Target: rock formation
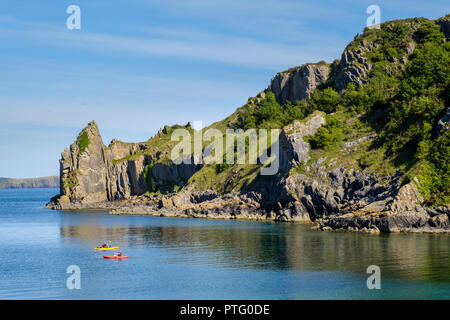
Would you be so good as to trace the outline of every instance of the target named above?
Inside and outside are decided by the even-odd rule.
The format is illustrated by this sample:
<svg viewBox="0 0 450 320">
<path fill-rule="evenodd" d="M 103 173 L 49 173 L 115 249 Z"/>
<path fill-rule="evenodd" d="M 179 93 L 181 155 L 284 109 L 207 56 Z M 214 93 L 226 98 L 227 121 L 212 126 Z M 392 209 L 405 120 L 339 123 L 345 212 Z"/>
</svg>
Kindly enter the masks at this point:
<svg viewBox="0 0 450 320">
<path fill-rule="evenodd" d="M 354 159 L 352 164 L 340 162 L 340 157 L 356 152 L 360 146 L 370 142 L 379 135 L 376 131 L 365 131 L 356 136 L 352 136 L 335 151 L 338 155 L 322 155 L 312 159 L 310 145 L 304 137 L 313 136 L 328 119 L 323 112 L 315 111 L 302 121 L 294 121 L 283 128 L 279 137 L 279 172 L 271 177 L 254 174 L 261 166 L 243 176 L 248 179 L 237 188 L 222 193 L 209 186 L 198 189 L 194 178 L 211 180 L 221 175 L 221 167 L 206 166 L 205 170 L 202 164 L 174 164 L 167 158 L 171 147 L 168 136 L 173 128 L 165 127 L 158 132 L 153 143 L 126 143 L 114 140 L 106 147 L 95 122 L 91 122 L 80 134 L 75 142 L 63 152 L 60 162 L 61 193 L 50 201 L 47 207 L 55 209 L 73 209 L 102 208 L 110 210 L 114 214 L 136 214 L 231 219 L 312 222 L 321 230 L 356 230 L 376 233 L 409 231 L 450 232 L 450 207 L 427 208 L 419 192 L 421 186 L 417 178 L 405 179 L 405 172 L 392 170 L 383 175 L 367 170 Z M 329 65 L 323 62 L 296 67 L 276 74 L 267 89 L 248 101 L 246 107 L 258 109 L 257 102 L 265 98 L 268 92 L 273 92 L 281 107 L 287 103 L 310 98 L 316 88 L 322 85 L 331 86 L 342 94 L 351 82 L 357 89 L 365 84 L 373 74 L 374 65 L 368 57 L 381 48 L 375 38 L 361 37 L 354 40 L 343 52 L 341 58 Z M 401 44 L 399 57 L 386 57 L 386 64 L 400 72 L 404 69 L 409 56 L 421 42 L 413 34 L 425 19 L 407 19 L 410 32 Z M 435 125 L 435 135 L 442 135 L 449 127 L 449 108 Z M 239 174 L 246 168 L 240 167 L 230 169 L 230 176 L 221 180 L 224 185 L 242 178 Z M 449 39 L 450 19 L 446 17 L 434 21 Z M 232 115 L 217 125 L 219 129 L 230 128 L 237 117 Z M 197 176 L 207 170 L 209 176 Z M 183 127 L 193 130 L 189 124 Z M 388 27 L 393 24 L 389 22 L 384 25 Z"/>
<path fill-rule="evenodd" d="M 62 153 L 60 163 L 60 197 L 64 203 L 71 202 L 85 204 L 92 204 L 115 200 L 122 200 L 137 195 L 141 195 L 150 190 L 144 174 L 145 167 L 151 164 L 158 159 L 159 154 L 153 157 L 142 153 L 149 147 L 144 143 L 125 143 L 114 139 L 107 148 L 104 144 L 97 125 L 93 120 L 80 133 L 76 141 Z M 151 167 L 151 173 L 154 183 L 169 184 L 189 179 L 201 166 L 179 164 L 181 165 L 173 165 L 158 164 Z M 85 145 L 80 146 L 84 135 Z"/>
<path fill-rule="evenodd" d="M 325 117 L 323 112 L 316 112 L 307 119 L 301 122 L 299 121 L 295 121 L 284 128 L 280 136 L 281 160 L 282 166 L 288 162 L 290 167 L 298 165 L 303 162 L 307 162 L 310 158 L 309 153 L 309 143 L 304 140 L 304 137 L 308 136 L 312 136 L 317 132 L 318 128 L 325 124 Z"/>
<path fill-rule="evenodd" d="M 276 76 L 272 79 L 267 91 L 270 91 L 274 93 L 279 103 L 283 104 L 289 101 L 294 103 L 298 100 L 309 98 L 316 87 L 327 80 L 329 73 L 329 66 L 324 62 L 316 64 L 306 64 L 302 66 L 293 68 L 276 74 Z"/>
<path fill-rule="evenodd" d="M 438 122 L 436 126 L 436 133 L 439 135 L 441 135 L 450 128 L 450 107 L 448 107 L 445 114 L 444 115 Z"/>
<path fill-rule="evenodd" d="M 371 42 L 364 40 L 357 48 L 347 48 L 343 53 L 340 60 L 334 68 L 331 74 L 335 88 L 340 91 L 346 88 L 349 83 L 354 83 L 357 88 L 367 82 L 367 77 L 373 67 L 373 64 L 369 63 L 365 55 L 366 53 L 378 48 L 378 44 L 375 42 Z"/>
<path fill-rule="evenodd" d="M 450 232 L 449 216 L 450 211 L 447 207 L 436 210 L 426 209 L 421 205 L 423 201 L 416 187 L 418 182 L 414 181 L 402 186 L 400 182 L 403 175 L 399 170 L 394 175 L 382 177 L 359 170 L 348 169 L 344 167 L 328 170 L 322 164 L 324 159 L 319 159 L 306 168 L 310 174 L 289 173 L 299 164 L 308 162 L 309 144 L 303 145 L 303 137 L 314 134 L 321 125 L 326 124 L 323 113 L 316 113 L 303 122 L 297 122 L 287 126 L 280 136 L 280 153 L 281 163 L 280 172 L 270 180 L 255 184 L 252 189 L 244 192 L 219 195 L 214 190 L 196 191 L 189 187 L 174 196 L 169 195 L 152 203 L 130 205 L 125 203 L 112 210 L 112 214 L 143 214 L 159 216 L 175 216 L 220 219 L 237 219 L 305 222 L 316 222 L 321 231 L 335 229 L 353 231 L 363 231 L 372 233 L 385 232 L 417 231 L 428 232 Z"/>
<path fill-rule="evenodd" d="M 436 20 L 436 24 L 439 25 L 441 32 L 445 35 L 447 39 L 450 39 L 450 16 L 448 15 L 446 16 Z"/>
</svg>

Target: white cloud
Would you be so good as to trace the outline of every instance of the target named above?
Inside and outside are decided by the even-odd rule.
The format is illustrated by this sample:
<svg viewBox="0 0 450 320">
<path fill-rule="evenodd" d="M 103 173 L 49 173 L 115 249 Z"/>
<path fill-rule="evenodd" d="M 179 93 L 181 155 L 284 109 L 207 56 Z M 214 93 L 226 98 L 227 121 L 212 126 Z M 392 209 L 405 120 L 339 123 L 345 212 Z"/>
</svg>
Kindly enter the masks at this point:
<svg viewBox="0 0 450 320">
<path fill-rule="evenodd" d="M 225 117 L 237 107 L 245 102 L 247 97 L 252 90 L 250 86 L 240 82 L 233 83 L 219 80 L 187 78 L 170 78 L 101 72 L 54 70 L 49 71 L 37 67 L 27 70 L 8 70 L 0 81 L 0 86 L 26 93 L 26 103 L 24 103 L 24 96 L 4 97 L 0 106 L 0 123 L 9 124 L 19 123 L 28 124 L 37 124 L 45 126 L 61 126 L 71 128 L 80 128 L 93 119 L 98 121 L 102 129 L 111 131 L 116 130 L 119 135 L 114 137 L 128 140 L 132 137 L 140 136 L 142 140 L 146 140 L 165 124 L 183 124 L 190 120 L 199 119 L 208 124 Z M 26 72 L 27 78 L 7 79 L 11 72 Z M 228 95 L 226 99 L 216 99 L 226 93 Z M 105 141 L 107 142 L 114 136 L 107 135 Z"/>
<path fill-rule="evenodd" d="M 327 41 L 318 44 L 317 37 L 305 33 L 301 34 L 304 42 L 290 43 L 271 41 L 263 41 L 242 36 L 233 36 L 202 32 L 194 29 L 177 27 L 154 30 L 146 36 L 138 37 L 80 31 L 72 31 L 51 27 L 43 28 L 41 24 L 37 24 L 33 27 L 32 22 L 25 22 L 13 19 L 4 19 L 0 22 L 16 25 L 25 25 L 30 28 L 1 28 L 0 33 L 0 38 L 24 41 L 27 44 L 35 44 L 59 47 L 70 47 L 105 54 L 117 52 L 126 52 L 132 54 L 151 56 L 178 57 L 250 67 L 272 69 L 277 70 L 308 62 L 314 57 L 318 60 L 330 60 L 336 57 L 337 53 L 345 45 L 345 40 L 335 36 L 329 36 Z"/>
</svg>

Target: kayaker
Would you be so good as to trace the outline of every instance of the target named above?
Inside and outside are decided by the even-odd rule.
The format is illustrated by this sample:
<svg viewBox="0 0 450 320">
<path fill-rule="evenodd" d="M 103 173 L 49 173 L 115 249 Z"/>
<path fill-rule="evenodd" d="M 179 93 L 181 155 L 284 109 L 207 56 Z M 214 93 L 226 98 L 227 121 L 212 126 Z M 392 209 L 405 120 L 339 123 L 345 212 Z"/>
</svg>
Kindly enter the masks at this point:
<svg viewBox="0 0 450 320">
<path fill-rule="evenodd" d="M 117 252 L 117 256 L 120 256 L 118 257 L 122 256 L 122 252 L 120 251 L 121 252 Z"/>
<path fill-rule="evenodd" d="M 103 248 L 106 248 L 107 246 L 106 242 L 105 244 L 104 242 L 102 245 Z"/>
</svg>

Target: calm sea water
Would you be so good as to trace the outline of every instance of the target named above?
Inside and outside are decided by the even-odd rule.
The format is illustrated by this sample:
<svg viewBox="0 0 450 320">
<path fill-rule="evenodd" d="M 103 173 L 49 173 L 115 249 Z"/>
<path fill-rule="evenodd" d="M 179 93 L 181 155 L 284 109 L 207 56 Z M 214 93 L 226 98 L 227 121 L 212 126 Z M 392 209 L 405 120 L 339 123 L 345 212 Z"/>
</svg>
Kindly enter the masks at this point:
<svg viewBox="0 0 450 320">
<path fill-rule="evenodd" d="M 450 237 L 445 235 L 401 234 L 373 235 L 311 231 L 308 226 L 292 224 L 128 216 L 111 216 L 104 212 L 61 212 L 42 209 L 48 198 L 57 193 L 57 189 L 34 189 L 30 190 L 0 190 L 0 299 L 450 299 Z M 100 242 L 113 240 L 130 259 L 121 261 L 103 259 L 102 254 L 92 250 Z M 366 270 L 369 265 L 378 265 L 381 269 L 381 290 L 368 290 L 366 284 L 367 277 Z M 72 264 L 81 268 L 81 290 L 70 290 L 66 288 L 67 268 Z"/>
</svg>

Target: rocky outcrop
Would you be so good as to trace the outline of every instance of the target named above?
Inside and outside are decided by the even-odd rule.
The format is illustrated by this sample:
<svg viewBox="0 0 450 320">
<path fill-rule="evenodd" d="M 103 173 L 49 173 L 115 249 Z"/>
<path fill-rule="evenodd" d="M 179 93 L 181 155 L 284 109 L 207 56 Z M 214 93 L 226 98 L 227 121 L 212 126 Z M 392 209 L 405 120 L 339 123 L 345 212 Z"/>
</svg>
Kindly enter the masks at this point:
<svg viewBox="0 0 450 320">
<path fill-rule="evenodd" d="M 280 202 L 276 211 L 276 221 L 315 221 L 321 230 L 335 230 L 362 231 L 375 233 L 382 232 L 450 232 L 448 221 L 450 214 L 450 208 L 445 207 L 437 211 L 429 211 L 423 207 L 423 201 L 414 182 L 401 186 L 402 173 L 399 171 L 391 176 L 379 177 L 374 174 L 369 174 L 361 170 L 357 171 L 347 170 L 343 167 L 328 171 L 320 167 L 311 175 L 295 174 L 282 180 L 278 186 L 284 195 L 279 197 Z"/>
<path fill-rule="evenodd" d="M 285 127 L 280 136 L 280 172 L 270 179 L 256 182 L 251 189 L 244 192 L 221 195 L 212 190 L 196 191 L 189 187 L 174 195 L 164 197 L 153 206 L 125 206 L 115 209 L 112 214 L 139 214 L 226 219 L 240 219 L 300 222 L 315 222 L 321 230 L 335 229 L 374 232 L 399 232 L 403 231 L 450 232 L 444 209 L 430 214 L 422 205 L 423 201 L 416 187 L 417 181 L 401 186 L 403 175 L 399 170 L 394 175 L 380 177 L 373 173 L 340 167 L 328 171 L 323 163 L 325 159 L 320 159 L 306 167 L 309 158 L 309 144 L 302 138 L 316 133 L 319 127 L 325 123 L 324 113 L 317 112 L 301 122 L 296 122 Z M 356 146 L 361 142 L 374 137 L 367 136 L 349 143 L 349 148 Z M 305 174 L 297 173 L 292 174 L 292 170 L 301 164 L 305 167 Z"/>
<path fill-rule="evenodd" d="M 450 15 L 448 15 L 446 16 L 436 20 L 436 24 L 439 25 L 441 32 L 445 35 L 447 39 L 450 39 Z"/>
<path fill-rule="evenodd" d="M 265 190 L 256 190 L 243 193 L 229 193 L 222 196 L 211 190 L 197 191 L 188 188 L 177 194 L 163 197 L 150 203 L 129 203 L 118 206 L 111 211 L 112 214 L 125 214 L 217 219 L 239 219 L 265 221 L 300 222 L 316 223 L 317 228 L 321 230 L 334 230 L 359 231 L 371 233 L 388 232 L 450 232 L 450 207 L 426 210 L 421 205 L 421 200 L 414 183 L 399 186 L 402 174 L 398 172 L 392 176 L 382 178 L 389 183 L 381 184 L 376 176 L 362 171 L 353 172 L 340 168 L 329 172 L 322 172 L 323 180 L 311 178 L 301 174 L 296 174 L 281 181 L 278 186 L 284 195 L 278 197 L 279 202 L 275 205 L 268 205 Z"/>
<path fill-rule="evenodd" d="M 105 164 L 107 168 L 108 176 L 107 174 L 106 192 L 109 200 L 114 200 L 127 198 L 133 195 L 139 195 L 148 191 L 147 183 L 143 173 L 146 166 L 151 163 L 152 159 L 143 155 L 128 160 L 118 161 L 110 160 L 114 158 L 114 154 L 110 154 Z"/>
<path fill-rule="evenodd" d="M 295 121 L 291 124 L 283 128 L 280 138 L 280 162 L 282 170 L 286 171 L 298 165 L 303 162 L 307 162 L 310 158 L 309 153 L 310 148 L 309 143 L 304 140 L 304 137 L 309 136 L 313 136 L 321 126 L 325 124 L 325 114 L 321 112 L 316 112 L 304 121 Z"/>
<path fill-rule="evenodd" d="M 91 122 L 79 135 L 76 141 L 70 147 L 70 149 L 65 149 L 61 156 L 60 165 L 60 184 L 61 194 L 75 201 L 92 202 L 106 201 L 108 198 L 106 190 L 107 180 L 107 169 L 104 145 L 97 126 L 96 122 Z"/>
<path fill-rule="evenodd" d="M 341 58 L 334 67 L 330 76 L 336 89 L 340 91 L 346 88 L 349 83 L 354 83 L 357 88 L 367 82 L 367 77 L 372 69 L 374 64 L 369 63 L 365 56 L 367 52 L 373 51 L 379 47 L 377 43 L 372 41 L 363 40 L 360 45 L 355 48 L 346 48 L 342 54 Z"/>
<path fill-rule="evenodd" d="M 367 140 L 371 140 L 375 138 L 377 136 L 374 134 L 372 135 L 370 135 L 362 137 L 353 141 L 347 142 L 344 145 L 345 149 L 352 149 L 356 147 L 356 146 L 362 142 Z"/>
<path fill-rule="evenodd" d="M 324 62 L 313 64 L 306 64 L 302 66 L 293 68 L 287 70 L 276 74 L 266 91 L 270 91 L 274 93 L 279 103 L 284 104 L 288 101 L 294 103 L 298 100 L 310 98 L 315 89 L 321 84 L 329 81 L 334 84 L 334 88 L 340 91 L 344 90 L 349 83 L 354 83 L 357 88 L 366 83 L 374 65 L 367 60 L 366 53 L 379 49 L 378 42 L 366 40 L 362 40 L 356 45 L 348 46 L 343 52 L 340 60 L 336 60 L 333 64 L 329 65 Z M 415 42 L 410 42 L 406 49 L 408 54 L 415 50 Z M 403 63 L 405 65 L 407 57 L 405 57 Z"/>
<path fill-rule="evenodd" d="M 237 170 L 223 171 L 214 170 L 206 171 L 209 180 L 213 174 L 227 176 L 222 180 L 225 186 L 234 179 L 244 183 L 238 187 L 225 190 L 241 190 L 221 195 L 218 190 L 224 190 L 211 183 L 206 185 L 217 190 L 198 190 L 205 184 L 186 183 L 203 165 L 181 163 L 176 165 L 167 159 L 168 151 L 149 150 L 149 143 L 133 144 L 113 140 L 108 147 L 104 145 L 97 126 L 93 121 L 82 131 L 75 142 L 63 152 L 61 160 L 61 194 L 53 199 L 48 207 L 56 209 L 83 209 L 102 208 L 110 210 L 112 214 L 133 214 L 230 219 L 241 219 L 298 222 L 313 222 L 320 230 L 343 230 L 373 232 L 400 232 L 405 231 L 450 232 L 450 207 L 426 208 L 419 192 L 420 186 L 418 180 L 408 181 L 400 170 L 388 176 L 380 176 L 375 173 L 360 169 L 364 165 L 357 163 L 358 154 L 353 154 L 375 137 L 374 132 L 348 135 L 356 140 L 343 142 L 341 153 L 348 156 L 341 163 L 333 148 L 333 159 L 327 159 L 331 154 L 318 151 L 313 154 L 319 158 L 311 162 L 309 144 L 304 137 L 313 136 L 326 121 L 325 114 L 317 111 L 304 120 L 294 122 L 283 128 L 279 140 L 279 172 L 271 177 L 258 175 L 259 163 L 255 171 L 238 175 Z M 267 89 L 248 101 L 248 108 L 259 108 L 258 102 L 265 98 L 268 92 L 272 92 L 282 106 L 287 103 L 310 98 L 316 88 L 323 84 L 342 92 L 352 82 L 357 88 L 366 83 L 373 72 L 375 62 L 386 58 L 380 66 L 390 75 L 404 70 L 409 55 L 414 51 L 419 40 L 419 33 L 415 33 L 424 19 L 409 20 L 411 33 L 401 41 L 405 47 L 398 51 L 401 55 L 387 55 L 376 52 L 380 47 L 373 33 L 357 37 L 343 52 L 341 58 L 330 65 L 325 63 L 307 64 L 278 73 L 272 80 Z M 441 136 L 449 127 L 449 109 L 436 124 L 435 133 Z M 158 146 L 169 143 L 165 136 L 171 132 L 171 127 L 163 127 L 156 136 Z M 449 18 L 445 17 L 436 21 L 447 38 L 449 34 Z M 156 186 L 161 191 L 165 186 L 168 191 L 164 194 L 145 194 Z M 231 128 L 236 117 L 229 117 L 219 124 Z M 392 22 L 384 24 L 388 29 L 396 23 Z M 205 148 L 204 154 L 212 153 L 212 149 Z M 170 188 L 175 184 L 182 188 Z"/>
<path fill-rule="evenodd" d="M 239 219 L 265 221 L 270 220 L 274 220 L 277 218 L 273 212 L 269 212 L 262 210 L 259 199 L 255 197 L 252 193 L 246 194 L 231 193 L 220 196 L 211 190 L 202 191 L 193 191 L 188 188 L 177 194 L 172 196 L 164 196 L 156 202 L 148 203 L 144 205 L 128 204 L 122 205 L 111 211 L 111 214 L 121 215 L 122 214 L 159 216 L 216 219 Z"/>
<path fill-rule="evenodd" d="M 307 64 L 278 73 L 276 75 L 272 80 L 267 90 L 273 92 L 280 104 L 284 104 L 288 101 L 294 103 L 298 100 L 309 98 L 317 86 L 328 79 L 329 71 L 329 66 L 324 62 L 314 64 Z"/>
<path fill-rule="evenodd" d="M 341 185 L 337 184 L 329 189 L 324 185 L 319 198 L 332 208 L 318 212 L 322 215 L 316 215 L 311 218 L 316 218 L 322 230 L 338 230 L 363 231 L 372 233 L 383 232 L 450 232 L 450 228 L 447 222 L 448 216 L 441 213 L 435 214 L 440 218 L 435 218 L 422 205 L 423 201 L 417 189 L 415 181 L 400 187 L 399 181 L 402 175 L 400 171 L 391 177 L 382 177 L 389 180 L 387 184 L 381 184 L 375 176 L 369 176 L 360 170 L 355 176 L 353 181 L 346 174 Z M 333 197 L 326 199 L 331 193 Z"/>
<path fill-rule="evenodd" d="M 96 124 L 92 122 L 80 134 L 88 133 L 89 145 L 81 153 L 79 139 L 64 152 L 61 160 L 62 184 L 61 194 L 52 200 L 48 207 L 55 209 L 88 209 L 101 208 L 110 210 L 112 214 L 128 214 L 206 218 L 217 219 L 238 219 L 295 222 L 314 222 L 320 230 L 364 231 L 373 233 L 382 232 L 420 231 L 427 232 L 450 232 L 450 208 L 426 209 L 421 205 L 423 201 L 417 189 L 417 180 L 401 186 L 402 175 L 400 171 L 390 176 L 379 177 L 375 174 L 343 167 L 327 170 L 321 158 L 306 167 L 309 156 L 309 144 L 304 141 L 305 136 L 314 135 L 325 122 L 324 113 L 316 112 L 303 121 L 293 123 L 285 127 L 280 136 L 280 171 L 270 179 L 260 179 L 249 190 L 221 195 L 213 190 L 199 191 L 188 185 L 179 192 L 162 196 L 140 196 L 148 190 L 143 173 L 146 166 L 154 160 L 149 156 L 138 153 L 145 151 L 146 146 L 113 141 L 108 148 L 104 146 Z M 161 163 L 152 167 L 152 178 L 162 184 L 190 178 L 201 166 L 181 164 L 177 166 Z M 373 137 L 366 136 L 350 143 L 349 148 L 363 141 Z M 298 165 L 303 165 L 306 173 L 291 173 Z"/>
<path fill-rule="evenodd" d="M 149 146 L 144 143 L 125 143 L 114 139 L 107 148 L 104 144 L 97 125 L 93 120 L 80 133 L 76 141 L 62 153 L 60 163 L 60 195 L 56 197 L 48 204 L 48 208 L 65 208 L 86 206 L 90 208 L 107 201 L 127 199 L 136 195 L 141 195 L 150 190 L 144 174 L 145 167 L 152 164 L 151 176 L 150 178 L 153 184 L 158 185 L 175 184 L 188 179 L 202 166 L 183 164 L 178 165 L 172 164 L 153 164 L 159 160 L 159 152 L 155 157 L 144 153 Z"/>
<path fill-rule="evenodd" d="M 203 166 L 202 164 L 195 165 L 193 160 L 190 162 L 193 164 L 187 164 L 181 163 L 177 165 L 173 164 L 156 163 L 152 168 L 152 174 L 155 180 L 160 185 L 175 184 L 182 184 L 186 183 L 189 178 Z"/>
<path fill-rule="evenodd" d="M 438 122 L 435 129 L 437 134 L 440 135 L 441 135 L 445 132 L 450 128 L 450 107 L 448 107 L 445 114 L 444 115 Z"/>
</svg>

